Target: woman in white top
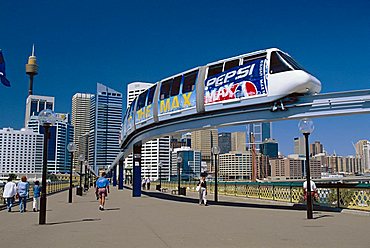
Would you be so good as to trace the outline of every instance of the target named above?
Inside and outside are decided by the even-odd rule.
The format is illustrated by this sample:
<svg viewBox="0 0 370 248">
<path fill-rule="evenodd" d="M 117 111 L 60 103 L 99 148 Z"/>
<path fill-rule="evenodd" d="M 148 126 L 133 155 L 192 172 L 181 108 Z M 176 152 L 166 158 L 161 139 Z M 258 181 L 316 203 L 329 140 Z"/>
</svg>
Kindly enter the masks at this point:
<svg viewBox="0 0 370 248">
<path fill-rule="evenodd" d="M 16 187 L 16 185 L 13 181 L 12 183 L 12 179 L 9 177 L 7 181 L 8 181 L 4 187 L 3 196 L 4 199 L 6 199 L 8 212 L 11 212 L 11 208 L 12 208 L 14 202 L 14 198 L 17 192 Z"/>
</svg>

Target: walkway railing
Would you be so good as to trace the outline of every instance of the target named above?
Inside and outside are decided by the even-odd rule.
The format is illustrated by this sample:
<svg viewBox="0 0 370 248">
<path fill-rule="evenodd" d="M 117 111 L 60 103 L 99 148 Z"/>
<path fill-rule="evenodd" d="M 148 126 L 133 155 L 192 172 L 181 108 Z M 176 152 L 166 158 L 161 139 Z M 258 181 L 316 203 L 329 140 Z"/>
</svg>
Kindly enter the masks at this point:
<svg viewBox="0 0 370 248">
<path fill-rule="evenodd" d="M 270 183 L 248 182 L 218 182 L 218 194 L 223 195 L 251 198 L 293 203 L 305 203 L 302 182 L 288 182 Z M 358 183 L 360 184 L 343 184 L 339 183 L 335 184 L 330 184 L 316 183 L 318 190 L 318 197 L 313 204 L 329 207 L 370 211 L 370 184 Z M 188 191 L 195 192 L 197 181 L 191 182 L 181 182 L 181 187 L 186 187 Z M 177 181 L 167 182 L 169 181 L 162 181 L 162 188 L 177 189 Z M 207 182 L 208 189 L 210 193 L 214 193 L 214 182 Z M 159 182 L 155 182 L 154 184 L 159 184 Z"/>
<path fill-rule="evenodd" d="M 69 181 L 55 181 L 47 183 L 47 195 L 53 194 L 56 193 L 70 189 L 69 188 Z M 0 209 L 2 209 L 6 206 L 5 199 L 3 198 L 3 194 L 4 186 L 0 187 Z M 30 183 L 29 192 L 29 199 L 32 199 L 33 197 L 33 183 Z M 76 185 L 78 181 L 74 181 L 72 185 Z M 18 201 L 14 202 L 17 203 L 17 202 Z"/>
</svg>

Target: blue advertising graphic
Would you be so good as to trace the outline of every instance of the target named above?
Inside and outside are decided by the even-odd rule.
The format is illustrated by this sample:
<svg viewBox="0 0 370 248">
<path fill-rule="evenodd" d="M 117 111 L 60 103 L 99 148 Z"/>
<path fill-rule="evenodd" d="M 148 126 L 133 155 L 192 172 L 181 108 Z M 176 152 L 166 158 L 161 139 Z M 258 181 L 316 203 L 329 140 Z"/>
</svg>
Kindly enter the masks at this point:
<svg viewBox="0 0 370 248">
<path fill-rule="evenodd" d="M 267 95 L 267 80 L 265 77 L 265 59 L 257 59 L 243 65 L 231 69 L 210 77 L 205 80 L 205 88 L 204 103 L 208 104 L 237 99 L 242 99 L 258 95 Z"/>
</svg>

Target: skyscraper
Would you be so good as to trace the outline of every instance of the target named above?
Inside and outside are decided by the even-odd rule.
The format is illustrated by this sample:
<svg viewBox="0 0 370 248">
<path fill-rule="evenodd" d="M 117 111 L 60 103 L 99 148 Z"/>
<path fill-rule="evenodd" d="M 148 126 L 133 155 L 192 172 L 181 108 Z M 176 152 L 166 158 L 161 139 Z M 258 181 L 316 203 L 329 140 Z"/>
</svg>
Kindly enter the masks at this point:
<svg viewBox="0 0 370 248">
<path fill-rule="evenodd" d="M 201 154 L 199 151 L 195 151 L 193 150 L 189 147 L 182 147 L 180 148 L 176 148 L 172 151 L 171 160 L 171 176 L 177 178 L 177 167 L 180 166 L 180 171 L 182 181 L 183 180 L 189 180 L 200 177 L 201 169 Z M 181 164 L 178 164 L 178 157 L 182 157 Z"/>
<path fill-rule="evenodd" d="M 202 161 L 205 161 L 207 164 L 207 168 L 209 172 L 214 172 L 213 158 L 211 156 L 211 151 L 212 147 L 217 147 L 218 145 L 218 130 L 216 129 L 206 129 L 208 130 L 203 130 L 193 131 L 191 134 L 191 147 L 192 149 L 200 151 L 202 156 Z"/>
<path fill-rule="evenodd" d="M 92 94 L 76 93 L 72 98 L 72 124 L 74 127 L 74 137 L 73 141 L 77 148 L 75 153 L 74 160 L 74 165 L 78 165 L 78 158 L 79 154 L 85 154 L 86 161 L 88 158 L 85 152 L 86 148 L 80 149 L 80 141 L 88 144 L 88 139 L 86 139 L 86 135 L 88 137 L 89 130 L 90 126 L 90 117 L 91 99 L 93 96 Z M 85 136 L 85 138 L 81 139 L 82 136 Z"/>
<path fill-rule="evenodd" d="M 244 132 L 235 132 L 231 133 L 231 151 L 246 151 L 246 133 Z"/>
<path fill-rule="evenodd" d="M 370 141 L 366 140 L 359 140 L 356 144 L 355 149 L 356 147 L 356 156 L 357 156 L 361 158 L 364 170 L 369 171 L 370 171 Z"/>
<path fill-rule="evenodd" d="M 305 156 L 305 141 L 303 137 L 295 137 L 294 140 L 294 154 L 299 154 L 297 155 Z"/>
<path fill-rule="evenodd" d="M 321 141 L 316 141 L 312 144 L 310 144 L 310 154 L 311 152 L 312 156 L 315 156 L 316 155 L 324 152 L 323 147 L 323 145 L 319 142 Z"/>
<path fill-rule="evenodd" d="M 219 133 L 218 138 L 218 142 L 220 150 L 220 154 L 222 154 L 227 153 L 231 151 L 231 133 L 223 132 L 224 133 Z"/>
<path fill-rule="evenodd" d="M 97 83 L 97 94 L 91 97 L 90 115 L 89 152 L 89 164 L 91 169 L 95 171 L 96 174 L 99 173 L 99 169 L 107 168 L 112 163 L 120 151 L 119 146 L 119 141 L 122 118 L 122 94 L 102 84 Z"/>
<path fill-rule="evenodd" d="M 33 95 L 29 95 L 27 98 L 26 103 L 25 122 L 25 127 L 27 127 L 28 122 L 31 116 L 38 116 L 38 115 L 42 110 L 47 109 L 54 111 L 54 97 L 46 96 Z"/>
<path fill-rule="evenodd" d="M 272 129 L 271 124 L 270 122 L 267 122 L 263 123 L 256 123 L 250 124 L 246 126 L 247 132 L 247 145 L 248 143 L 250 148 L 251 144 L 251 133 L 253 133 L 254 137 L 254 142 L 256 145 L 256 150 L 259 151 L 260 149 L 260 145 L 264 140 L 269 139 L 272 137 Z"/>
<path fill-rule="evenodd" d="M 268 140 L 264 140 L 262 144 L 260 146 L 260 152 L 265 155 L 269 157 L 270 159 L 274 158 L 278 158 L 278 143 L 276 140 L 272 139 L 266 139 Z"/>
<path fill-rule="evenodd" d="M 56 113 L 57 120 L 54 126 L 50 127 L 49 131 L 50 133 L 50 137 L 48 143 L 48 172 L 53 173 L 69 173 L 70 164 L 72 163 L 71 159 L 70 154 L 67 150 L 67 144 L 73 140 L 73 126 L 71 125 L 70 118 L 69 114 L 60 113 Z M 40 126 L 38 116 L 31 116 L 27 127 L 37 133 L 44 134 L 44 128 Z"/>
</svg>

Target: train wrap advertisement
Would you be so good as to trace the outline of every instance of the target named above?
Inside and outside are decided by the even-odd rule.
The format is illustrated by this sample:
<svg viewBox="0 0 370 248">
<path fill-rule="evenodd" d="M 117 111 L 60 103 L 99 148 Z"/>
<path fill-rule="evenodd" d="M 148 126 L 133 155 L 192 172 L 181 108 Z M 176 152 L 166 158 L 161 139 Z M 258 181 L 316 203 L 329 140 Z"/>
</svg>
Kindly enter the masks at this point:
<svg viewBox="0 0 370 248">
<path fill-rule="evenodd" d="M 231 69 L 210 77 L 205 80 L 205 88 L 204 103 L 209 104 L 238 99 L 244 99 L 250 97 L 264 95 L 268 94 L 268 85 L 265 70 L 265 59 L 257 59 L 243 65 Z"/>
</svg>

